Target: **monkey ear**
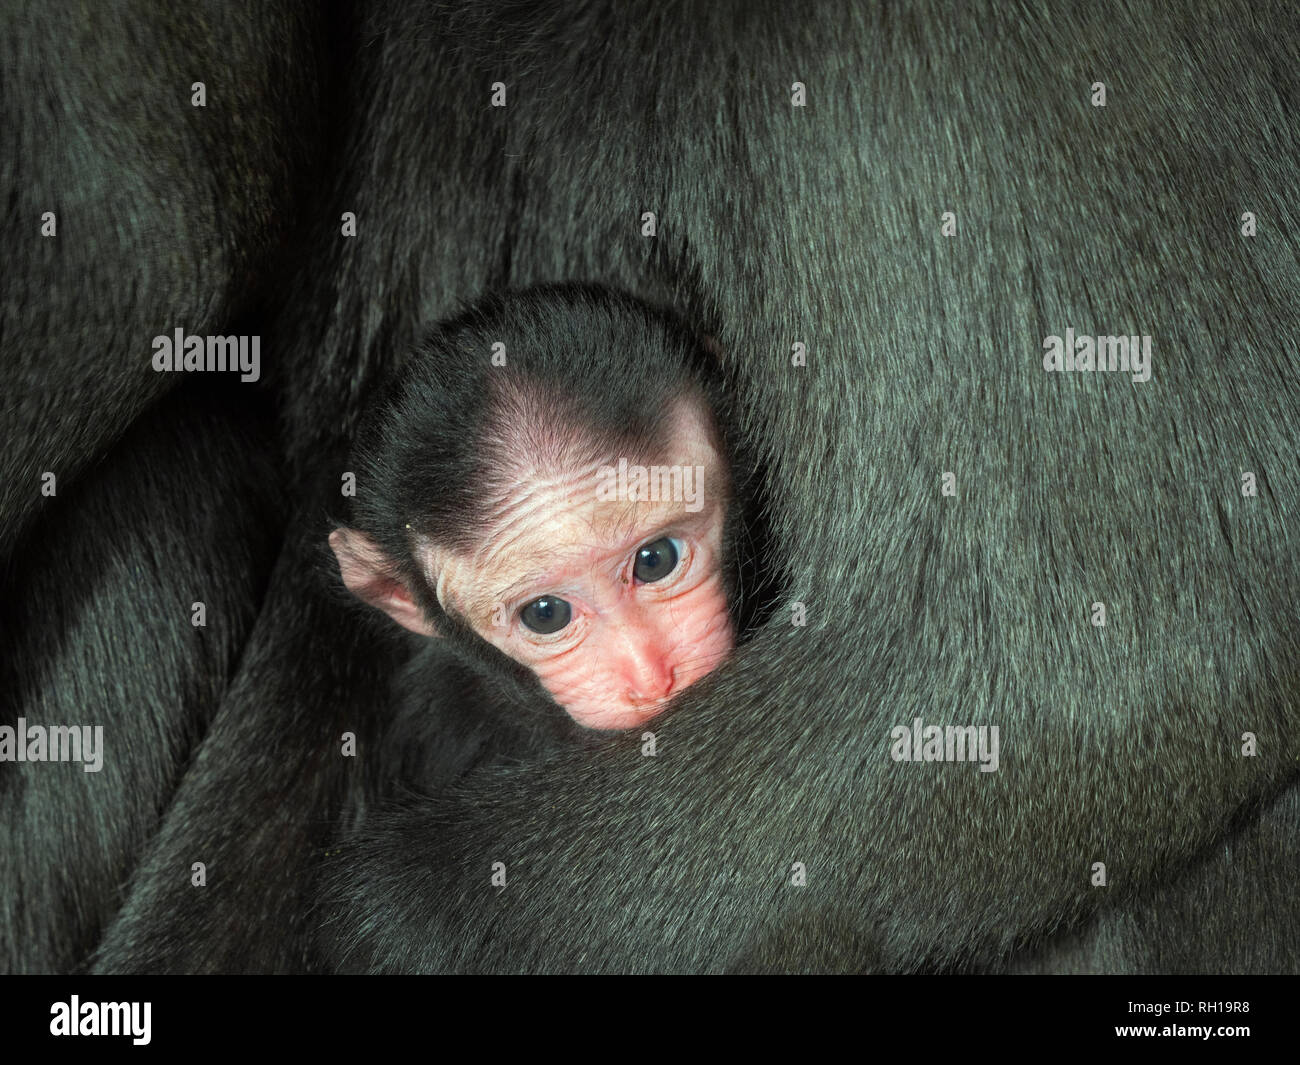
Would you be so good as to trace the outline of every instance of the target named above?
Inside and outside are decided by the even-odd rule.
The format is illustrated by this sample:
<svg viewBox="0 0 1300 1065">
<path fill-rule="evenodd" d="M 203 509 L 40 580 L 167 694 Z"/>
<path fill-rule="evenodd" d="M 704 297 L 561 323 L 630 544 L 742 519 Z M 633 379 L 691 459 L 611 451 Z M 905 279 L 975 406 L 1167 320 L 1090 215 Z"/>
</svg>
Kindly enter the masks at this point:
<svg viewBox="0 0 1300 1065">
<path fill-rule="evenodd" d="M 362 601 L 383 611 L 408 630 L 427 636 L 439 635 L 402 582 L 391 575 L 387 557 L 375 541 L 365 534 L 351 528 L 338 528 L 330 534 L 329 541 L 338 561 L 344 585 Z"/>
</svg>

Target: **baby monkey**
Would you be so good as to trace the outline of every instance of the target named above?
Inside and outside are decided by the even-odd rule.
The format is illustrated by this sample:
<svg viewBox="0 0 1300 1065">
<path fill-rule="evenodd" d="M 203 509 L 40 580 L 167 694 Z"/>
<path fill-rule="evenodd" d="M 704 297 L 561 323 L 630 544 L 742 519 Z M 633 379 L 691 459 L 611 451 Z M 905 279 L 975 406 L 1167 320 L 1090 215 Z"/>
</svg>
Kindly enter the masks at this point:
<svg viewBox="0 0 1300 1065">
<path fill-rule="evenodd" d="M 386 384 L 364 417 L 352 457 L 358 485 L 350 525 L 329 536 L 346 588 L 416 634 L 449 637 L 465 646 L 483 641 L 529 671 L 578 724 L 594 729 L 634 729 L 661 712 L 669 700 L 719 666 L 735 646 L 741 516 L 733 486 L 749 482 L 726 428 L 727 402 L 716 365 L 702 340 L 674 317 L 602 288 L 565 284 L 491 297 L 428 335 Z"/>
</svg>

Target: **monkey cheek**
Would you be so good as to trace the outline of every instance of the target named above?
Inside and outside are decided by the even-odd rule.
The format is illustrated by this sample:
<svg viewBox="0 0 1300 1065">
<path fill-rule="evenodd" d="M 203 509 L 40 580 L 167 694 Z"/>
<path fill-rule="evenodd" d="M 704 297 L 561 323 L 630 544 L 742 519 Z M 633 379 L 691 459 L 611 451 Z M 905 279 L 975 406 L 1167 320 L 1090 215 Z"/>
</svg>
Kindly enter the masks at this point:
<svg viewBox="0 0 1300 1065">
<path fill-rule="evenodd" d="M 735 645 L 735 634 L 724 588 L 720 580 L 713 580 L 698 592 L 679 628 L 680 638 L 675 655 L 674 674 L 676 678 L 674 694 L 692 685 L 709 674 L 728 658 Z"/>
<path fill-rule="evenodd" d="M 673 668 L 676 679 L 674 695 L 691 686 L 710 674 L 729 657 L 735 645 L 735 638 L 730 616 L 724 608 L 719 612 L 710 625 L 706 626 L 699 636 L 689 640 L 682 645 Z"/>
</svg>

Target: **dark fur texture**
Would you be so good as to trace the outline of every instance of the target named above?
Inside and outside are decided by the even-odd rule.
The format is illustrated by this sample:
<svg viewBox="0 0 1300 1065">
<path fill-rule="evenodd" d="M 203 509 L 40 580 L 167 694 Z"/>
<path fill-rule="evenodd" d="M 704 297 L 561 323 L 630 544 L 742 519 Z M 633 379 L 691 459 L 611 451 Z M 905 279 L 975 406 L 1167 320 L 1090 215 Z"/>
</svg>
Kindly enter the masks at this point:
<svg viewBox="0 0 1300 1065">
<path fill-rule="evenodd" d="M 0 724 L 13 726 L 20 715 L 31 725 L 103 725 L 104 759 L 99 773 L 86 773 L 80 764 L 0 762 L 0 972 L 81 972 L 122 900 L 123 890 L 161 820 L 240 660 L 282 533 L 269 416 L 224 390 L 205 397 L 190 387 L 175 394 L 165 409 L 143 417 L 84 481 L 56 495 L 19 545 L 23 564 L 9 567 L 0 612 Z M 204 627 L 190 623 L 195 601 L 207 608 Z M 190 861 L 205 861 L 203 841 L 195 840 Z M 173 871 L 184 882 L 188 866 Z"/>
<path fill-rule="evenodd" d="M 605 8 L 520 27 L 501 7 L 475 5 L 471 28 L 406 7 L 384 33 L 382 76 L 446 102 L 452 128 L 423 165 L 407 154 L 426 122 L 420 93 L 382 111 L 390 132 L 357 170 L 392 174 L 394 203 L 454 204 L 461 231 L 443 229 L 441 206 L 364 247 L 412 247 L 412 293 L 464 291 L 456 234 L 481 223 L 477 246 L 499 246 L 510 282 L 597 275 L 638 293 L 663 284 L 712 323 L 739 387 L 745 432 L 769 458 L 777 552 L 812 622 L 792 630 L 781 613 L 660 728 L 660 756 L 643 759 L 636 745 L 561 759 L 409 808 L 336 862 L 348 882 L 330 951 L 342 964 L 363 969 L 640 969 L 803 968 L 806 954 L 839 967 L 953 968 L 991 962 L 1168 881 L 1297 771 L 1296 378 L 1274 354 L 1297 340 L 1293 183 L 1294 14 L 1227 10 L 1209 48 L 1201 24 L 1178 15 L 1088 6 L 1047 16 L 981 5 L 873 15 L 860 6 L 778 20 L 745 5 L 665 6 L 621 28 L 616 47 L 597 31 Z M 1153 382 L 1042 372 L 1042 338 L 1072 325 L 1082 332 L 1151 332 L 1157 339 Z M 1003 769 L 894 764 L 889 729 L 919 714 L 931 722 L 1000 725 Z M 486 85 L 498 75 L 512 87 L 509 110 L 486 110 Z M 1247 208 L 1273 221 L 1253 241 L 1239 236 L 1237 218 Z M 636 221 L 642 209 L 659 213 L 660 237 L 642 239 Z M 495 860 L 510 868 L 511 887 L 495 892 L 487 879 Z M 788 106 L 793 79 L 809 84 L 809 108 Z M 1240 497 L 1241 471 L 1258 472 L 1260 497 Z M 1090 887 L 1090 865 L 1105 860 L 1111 888 Z M 958 237 L 940 237 L 941 211 L 958 212 Z M 810 345 L 806 370 L 789 366 L 794 340 Z M 1105 110 L 1088 104 L 1097 78 L 1111 88 Z M 1259 757 L 1238 754 L 1243 731 L 1260 736 Z M 787 885 L 794 861 L 807 863 L 809 887 Z M 957 499 L 938 494 L 944 470 L 958 475 Z M 1096 600 L 1110 609 L 1103 631 L 1088 622 Z M 428 44 L 439 32 L 456 34 L 454 54 Z M 391 170 L 380 153 L 400 143 L 404 154 Z M 1184 966 L 1214 968 L 1212 953 L 1198 953 Z"/>
<path fill-rule="evenodd" d="M 595 748 L 608 738 L 577 725 L 550 698 L 526 669 L 510 670 L 510 663 L 484 662 L 443 640 L 420 640 L 409 661 L 397 673 L 392 684 L 390 723 L 372 757 L 372 783 L 359 798 L 361 810 L 385 798 L 437 793 L 469 772 L 499 765 L 506 766 L 536 762 L 564 748 Z"/>
<path fill-rule="evenodd" d="M 98 956 L 103 971 L 925 969 L 1067 968 L 1216 970 L 1230 948 L 1233 968 L 1294 970 L 1296 853 L 1269 842 L 1295 826 L 1289 787 L 1300 765 L 1299 386 L 1287 354 L 1300 342 L 1296 12 L 1293 5 L 1223 4 L 1212 18 L 1157 4 L 825 6 L 780 10 L 748 2 L 659 4 L 633 13 L 618 4 L 389 3 L 342 27 L 330 103 L 331 155 L 266 340 L 297 514 L 243 658 Z M 773 554 L 810 623 L 794 629 L 782 610 L 730 662 L 684 696 L 648 759 L 633 741 L 472 775 L 441 793 L 368 818 L 363 840 L 331 858 L 327 926 L 315 872 L 370 764 L 338 756 L 344 730 L 375 749 L 394 722 L 379 694 L 400 660 L 325 584 L 319 551 L 365 394 L 423 330 L 484 291 L 568 279 L 598 281 L 679 310 L 717 338 L 737 395 L 739 433 L 756 447 L 771 486 Z M 154 311 L 120 320 L 124 295 L 161 285 L 158 316 L 185 315 L 186 299 L 134 244 L 91 276 L 126 282 L 70 292 L 38 269 L 49 248 L 10 241 L 21 268 L 5 272 L 5 373 L 52 365 L 53 400 L 23 407 L 2 503 L 8 530 L 31 518 L 28 484 L 49 448 L 79 463 L 139 410 Z M 889 729 L 914 718 L 1002 727 L 1002 769 L 894 763 Z M 1153 380 L 1136 386 L 1118 374 L 1044 374 L 1042 339 L 1065 330 L 1154 336 Z M 3 175 L 29 214 L 90 165 L 51 162 Z M 217 306 L 231 276 L 220 237 L 191 242 L 195 307 Z M 167 139 L 178 129 L 156 108 L 123 127 Z M 207 855 L 221 873 L 200 893 L 181 872 Z M 4 71 L 30 138 L 48 127 Z M 170 179 L 204 205 L 205 178 L 185 168 Z M 78 362 L 97 343 L 110 343 L 118 362 Z M 168 77 L 190 81 L 187 60 L 163 53 Z M 131 166 L 114 155 L 95 170 L 125 181 Z M 339 214 L 358 211 L 359 236 L 339 237 Z M 487 107 L 494 80 L 508 84 L 508 108 Z M 1094 861 L 1107 863 L 1110 888 L 1088 885 Z M 809 107 L 790 107 L 792 81 L 807 83 Z M 1259 497 L 1241 497 L 1241 472 L 1258 474 Z M 788 885 L 791 863 L 807 864 L 808 887 Z M 1242 211 L 1259 216 L 1258 236 L 1239 234 Z M 1242 733 L 1259 736 L 1258 757 L 1239 755 Z M 938 494 L 943 471 L 957 474 L 957 497 Z M 657 213 L 658 237 L 639 235 L 645 210 Z M 1088 104 L 1095 80 L 1107 83 L 1107 107 Z M 1094 601 L 1108 604 L 1106 628 L 1088 622 Z M 509 868 L 504 891 L 488 882 L 495 861 Z M 808 367 L 789 365 L 794 342 L 808 345 Z M 939 235 L 946 210 L 957 212 L 957 236 Z M 128 50 L 120 37 L 103 38 L 109 60 Z M 1183 915 L 1209 909 L 1201 936 Z"/>
<path fill-rule="evenodd" d="M 0 971 L 83 970 L 173 800 L 245 647 L 283 529 L 278 496 L 284 467 L 263 396 L 207 380 L 177 390 L 185 376 L 154 372 L 151 339 L 181 326 L 190 334 L 257 333 L 265 286 L 295 218 L 296 192 L 308 162 L 318 165 L 320 31 L 302 5 L 275 0 L 244 10 L 220 0 L 152 4 L 115 0 L 73 6 L 5 0 L 0 8 L 0 243 L 6 251 L 0 282 L 0 573 L 5 632 L 0 642 L 0 717 L 105 725 L 106 762 L 98 775 L 67 765 L 0 765 Z M 194 600 L 209 605 L 209 628 L 194 630 L 188 613 Z M 166 870 L 183 881 L 205 844 L 187 846 L 184 867 Z M 193 82 L 206 84 L 208 107 L 191 106 Z M 42 473 L 57 475 L 58 495 L 42 495 Z M 57 215 L 57 237 L 41 235 L 46 211 Z M 208 834 L 201 823 L 188 830 L 191 841 Z"/>
<path fill-rule="evenodd" d="M 285 0 L 259 4 L 255 18 L 221 0 L 152 4 L 107 0 L 66 9 L 36 0 L 4 0 L 0 13 L 0 186 L 5 196 L 0 229 L 7 264 L 0 313 L 1 417 L 5 447 L 0 448 L 0 557 L 7 557 L 17 536 L 45 505 L 39 490 L 41 472 L 55 470 L 64 486 L 105 451 L 148 406 L 178 384 L 178 375 L 155 373 L 150 361 L 152 337 L 182 327 L 192 334 L 218 333 L 256 311 L 278 246 L 294 221 L 294 189 L 316 141 L 317 34 L 302 5 Z M 200 80 L 207 86 L 207 107 L 191 106 L 191 85 Z M 57 214 L 57 237 L 41 236 L 42 214 Z"/>
</svg>

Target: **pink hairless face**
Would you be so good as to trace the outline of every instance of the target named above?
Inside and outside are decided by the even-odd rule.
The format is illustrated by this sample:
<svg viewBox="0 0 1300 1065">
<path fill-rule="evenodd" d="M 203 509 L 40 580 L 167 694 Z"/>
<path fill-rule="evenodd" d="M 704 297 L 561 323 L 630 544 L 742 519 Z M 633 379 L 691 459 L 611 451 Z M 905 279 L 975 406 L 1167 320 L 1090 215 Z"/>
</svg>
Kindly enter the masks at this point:
<svg viewBox="0 0 1300 1065">
<path fill-rule="evenodd" d="M 580 724 L 595 729 L 636 728 L 658 715 L 673 697 L 712 671 L 732 651 L 734 640 L 722 567 L 723 533 L 728 503 L 728 471 L 714 444 L 711 421 L 701 403 L 687 399 L 674 406 L 666 446 L 652 464 L 620 455 L 574 467 L 547 461 L 517 470 L 518 489 L 494 515 L 485 545 L 473 554 L 457 554 L 430 544 L 419 546 L 416 556 L 444 610 L 461 616 L 476 632 L 508 656 L 531 669 L 555 700 Z M 409 600 L 403 603 L 375 602 L 408 628 L 433 634 L 433 629 Z M 347 584 L 368 599 L 349 577 L 348 545 L 333 541 Z"/>
</svg>

